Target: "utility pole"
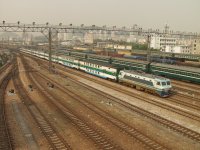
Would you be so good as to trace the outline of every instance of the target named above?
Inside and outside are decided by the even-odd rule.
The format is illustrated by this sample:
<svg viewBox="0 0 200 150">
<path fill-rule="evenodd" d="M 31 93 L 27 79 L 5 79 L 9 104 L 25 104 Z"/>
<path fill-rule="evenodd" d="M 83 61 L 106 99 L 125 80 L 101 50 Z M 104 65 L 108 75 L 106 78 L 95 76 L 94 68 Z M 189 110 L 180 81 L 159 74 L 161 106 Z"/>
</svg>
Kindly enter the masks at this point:
<svg viewBox="0 0 200 150">
<path fill-rule="evenodd" d="M 4 47 L 4 38 L 2 38 L 2 50 Z"/>
<path fill-rule="evenodd" d="M 10 39 L 8 35 L 8 45 L 7 43 L 8 47 L 9 49 L 9 39 Z"/>
<path fill-rule="evenodd" d="M 151 62 L 151 50 L 150 46 L 151 40 L 151 35 L 148 35 L 147 38 L 148 47 L 147 48 L 147 60 L 150 64 Z"/>
<path fill-rule="evenodd" d="M 49 39 L 48 37 L 49 43 L 49 72 L 52 72 L 52 31 L 50 27 L 49 29 Z"/>
</svg>

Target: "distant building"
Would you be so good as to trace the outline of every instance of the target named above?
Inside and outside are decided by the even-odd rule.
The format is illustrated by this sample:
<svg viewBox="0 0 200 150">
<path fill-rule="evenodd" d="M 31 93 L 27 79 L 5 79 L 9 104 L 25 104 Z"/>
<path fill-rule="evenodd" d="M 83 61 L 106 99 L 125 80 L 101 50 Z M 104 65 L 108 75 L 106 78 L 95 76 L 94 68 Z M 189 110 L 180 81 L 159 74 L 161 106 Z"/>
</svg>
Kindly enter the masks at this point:
<svg viewBox="0 0 200 150">
<path fill-rule="evenodd" d="M 130 45 L 122 45 L 114 44 L 113 47 L 115 49 L 128 50 L 132 50 L 132 46 Z"/>
<path fill-rule="evenodd" d="M 61 41 L 66 41 L 74 39 L 73 38 L 73 33 L 58 33 L 58 40 Z"/>
<path fill-rule="evenodd" d="M 194 39 L 192 43 L 192 51 L 191 49 L 192 53 L 192 54 L 196 54 L 200 55 L 200 39 Z"/>
<path fill-rule="evenodd" d="M 147 40 L 143 38 L 141 38 L 137 40 L 137 43 L 140 44 L 146 44 L 147 42 Z"/>
<path fill-rule="evenodd" d="M 75 34 L 71 33 L 65 33 L 64 36 L 66 40 L 72 40 L 73 39 L 73 35 Z"/>
<path fill-rule="evenodd" d="M 162 49 L 164 50 L 166 46 L 168 46 L 172 47 L 176 46 L 176 40 L 177 40 L 176 38 L 168 37 L 153 36 L 151 38 L 150 47 L 154 49 Z"/>
<path fill-rule="evenodd" d="M 146 44 L 147 42 L 147 38 L 143 36 L 137 36 L 136 39 L 137 37 L 136 43 L 141 44 Z"/>
<path fill-rule="evenodd" d="M 63 33 L 58 33 L 57 37 L 59 41 L 64 41 L 65 40 L 64 37 L 65 34 Z"/>
<path fill-rule="evenodd" d="M 93 34 L 91 33 L 86 33 L 84 37 L 84 43 L 89 44 L 93 44 L 94 40 Z"/>
<path fill-rule="evenodd" d="M 118 55 L 119 54 L 130 55 L 132 54 L 132 51 L 130 50 L 117 50 Z"/>
<path fill-rule="evenodd" d="M 130 45 L 115 44 L 112 44 L 112 42 L 98 42 L 97 45 L 97 47 L 102 48 L 114 49 L 119 50 L 132 50 L 132 46 Z"/>
<path fill-rule="evenodd" d="M 137 42 L 137 39 L 135 35 L 129 35 L 129 36 L 126 41 L 127 42 Z"/>
<path fill-rule="evenodd" d="M 191 51 L 191 46 L 180 45 L 178 46 L 173 46 L 175 47 L 170 46 L 166 46 L 164 50 L 161 50 L 165 52 L 176 53 L 189 54 L 193 53 Z"/>
<path fill-rule="evenodd" d="M 106 48 L 108 44 L 113 44 L 110 42 L 97 42 L 97 47 L 100 48 Z"/>
<path fill-rule="evenodd" d="M 71 40 L 69 40 L 67 41 L 59 43 L 63 46 L 71 46 L 75 45 L 75 41 Z"/>
<path fill-rule="evenodd" d="M 88 47 L 80 47 L 76 46 L 72 48 L 75 50 L 86 51 L 88 50 Z"/>
<path fill-rule="evenodd" d="M 179 45 L 184 45 L 191 46 L 193 41 L 193 39 L 180 38 L 182 39 L 177 39 L 176 44 Z"/>
</svg>

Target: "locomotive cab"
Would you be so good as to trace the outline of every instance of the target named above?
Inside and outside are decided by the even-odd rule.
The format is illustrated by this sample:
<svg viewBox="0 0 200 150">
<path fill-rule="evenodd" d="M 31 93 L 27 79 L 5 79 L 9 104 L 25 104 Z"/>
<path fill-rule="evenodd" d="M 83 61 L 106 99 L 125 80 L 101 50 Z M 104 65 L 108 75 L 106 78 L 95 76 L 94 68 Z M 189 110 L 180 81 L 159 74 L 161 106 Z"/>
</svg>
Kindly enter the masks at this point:
<svg viewBox="0 0 200 150">
<path fill-rule="evenodd" d="M 171 83 L 169 79 L 155 79 L 155 85 L 154 86 L 159 90 L 157 91 L 160 96 L 162 97 L 166 97 L 170 95 L 170 89 L 172 88 Z"/>
</svg>

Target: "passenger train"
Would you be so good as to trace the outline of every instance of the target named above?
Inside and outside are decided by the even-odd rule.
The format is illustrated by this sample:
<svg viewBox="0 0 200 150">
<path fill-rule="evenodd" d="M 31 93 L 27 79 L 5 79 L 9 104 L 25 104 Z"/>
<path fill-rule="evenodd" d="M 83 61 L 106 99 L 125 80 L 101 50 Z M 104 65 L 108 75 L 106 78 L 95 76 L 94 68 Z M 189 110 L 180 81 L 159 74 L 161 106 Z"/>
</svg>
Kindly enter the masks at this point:
<svg viewBox="0 0 200 150">
<path fill-rule="evenodd" d="M 171 94 L 170 93 L 172 87 L 169 79 L 149 74 L 139 71 L 128 70 L 124 68 L 122 68 L 118 66 L 103 62 L 99 62 L 94 60 L 80 59 L 74 57 L 62 55 L 56 56 L 57 55 L 52 55 L 52 61 L 63 65 L 68 67 L 73 68 L 84 71 L 85 72 L 102 78 L 111 80 L 120 83 L 133 87 L 134 87 L 139 90 L 141 90 L 157 95 L 161 97 L 167 97 Z M 24 53 L 30 54 L 48 60 L 48 54 L 40 51 L 36 51 L 24 49 L 19 50 Z"/>
</svg>

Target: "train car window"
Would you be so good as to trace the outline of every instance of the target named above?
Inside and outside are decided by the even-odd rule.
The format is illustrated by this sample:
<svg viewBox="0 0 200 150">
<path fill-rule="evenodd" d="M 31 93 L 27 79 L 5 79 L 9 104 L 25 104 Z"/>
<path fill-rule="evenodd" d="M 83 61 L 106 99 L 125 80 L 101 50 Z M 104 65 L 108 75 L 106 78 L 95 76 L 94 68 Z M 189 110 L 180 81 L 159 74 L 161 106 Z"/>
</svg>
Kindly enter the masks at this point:
<svg viewBox="0 0 200 150">
<path fill-rule="evenodd" d="M 170 81 L 167 81 L 167 85 L 170 85 Z"/>
<path fill-rule="evenodd" d="M 162 86 L 165 86 L 166 84 L 166 82 L 162 82 Z"/>
<path fill-rule="evenodd" d="M 160 82 L 157 82 L 157 85 L 160 85 Z"/>
</svg>

